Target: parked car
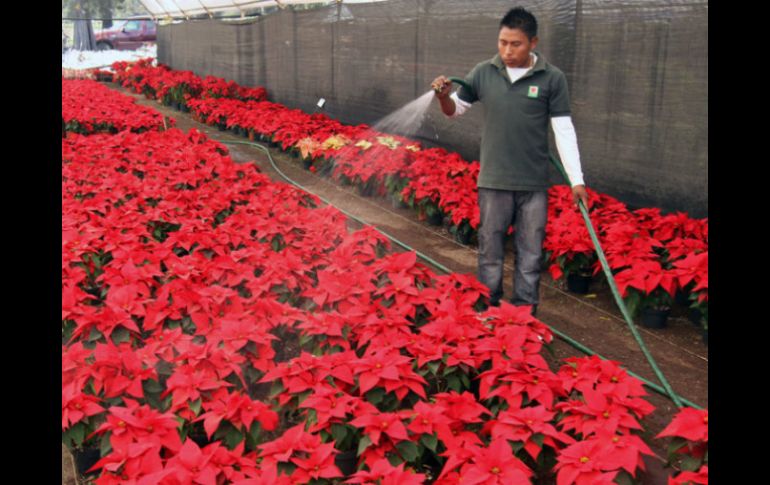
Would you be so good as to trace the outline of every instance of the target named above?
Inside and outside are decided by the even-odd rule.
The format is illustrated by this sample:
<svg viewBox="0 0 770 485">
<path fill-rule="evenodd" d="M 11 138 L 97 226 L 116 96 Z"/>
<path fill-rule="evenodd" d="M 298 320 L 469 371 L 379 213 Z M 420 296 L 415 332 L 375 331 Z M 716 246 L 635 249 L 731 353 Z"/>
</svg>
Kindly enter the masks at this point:
<svg viewBox="0 0 770 485">
<path fill-rule="evenodd" d="M 145 43 L 151 42 L 155 43 L 157 38 L 156 29 L 156 24 L 153 20 L 139 19 L 129 19 L 115 22 L 112 27 L 102 30 L 95 34 L 97 49 L 102 50 L 135 50 Z"/>
</svg>

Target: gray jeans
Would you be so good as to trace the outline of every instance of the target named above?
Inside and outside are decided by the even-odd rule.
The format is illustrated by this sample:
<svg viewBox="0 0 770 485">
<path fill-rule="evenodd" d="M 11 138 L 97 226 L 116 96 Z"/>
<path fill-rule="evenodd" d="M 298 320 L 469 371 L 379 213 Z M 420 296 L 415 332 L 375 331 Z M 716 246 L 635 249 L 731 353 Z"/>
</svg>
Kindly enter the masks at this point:
<svg viewBox="0 0 770 485">
<path fill-rule="evenodd" d="M 547 192 L 512 191 L 478 188 L 478 198 L 480 213 L 478 271 L 478 279 L 490 289 L 490 299 L 494 304 L 503 297 L 503 269 L 506 233 L 509 225 L 515 224 L 514 241 L 514 295 L 510 302 L 517 305 L 534 305 L 539 303 L 539 284 L 542 260 L 542 245 L 545 234 L 547 214 Z"/>
</svg>

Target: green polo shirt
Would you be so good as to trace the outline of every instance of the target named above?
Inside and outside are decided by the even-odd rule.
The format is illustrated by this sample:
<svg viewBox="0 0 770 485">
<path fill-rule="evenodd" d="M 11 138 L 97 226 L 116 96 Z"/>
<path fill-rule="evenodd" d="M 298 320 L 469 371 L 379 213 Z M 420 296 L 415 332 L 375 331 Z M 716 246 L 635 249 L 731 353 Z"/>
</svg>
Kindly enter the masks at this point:
<svg viewBox="0 0 770 485">
<path fill-rule="evenodd" d="M 458 98 L 471 103 L 480 101 L 485 107 L 485 121 L 481 144 L 480 163 L 481 167 L 477 187 L 506 190 L 529 191 L 548 190 L 548 167 L 549 163 L 548 126 L 551 117 L 570 115 L 568 88 L 566 78 L 562 71 L 547 62 L 541 54 L 536 52 L 537 60 L 533 68 L 515 83 L 511 83 L 505 66 L 498 55 L 475 66 L 464 80 L 472 87 L 472 93 L 462 86 L 458 92 Z"/>
</svg>

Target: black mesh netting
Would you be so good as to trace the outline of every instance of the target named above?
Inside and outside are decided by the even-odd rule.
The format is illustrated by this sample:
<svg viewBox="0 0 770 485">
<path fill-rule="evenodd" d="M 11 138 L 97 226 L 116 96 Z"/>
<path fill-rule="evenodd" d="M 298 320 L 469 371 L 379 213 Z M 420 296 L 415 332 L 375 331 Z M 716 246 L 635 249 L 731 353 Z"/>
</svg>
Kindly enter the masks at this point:
<svg viewBox="0 0 770 485">
<path fill-rule="evenodd" d="M 619 198 L 631 206 L 656 206 L 669 210 L 685 210 L 695 217 L 707 216 L 708 199 L 708 5 L 706 1 L 552 1 L 520 2 L 537 16 L 539 24 L 539 52 L 567 75 L 586 185 Z M 245 85 L 264 85 L 271 100 L 311 112 L 320 97 L 326 98 L 325 112 L 349 124 L 373 123 L 429 90 L 431 81 L 439 74 L 463 76 L 476 64 L 495 55 L 499 19 L 514 3 L 488 0 L 394 0 L 370 4 L 339 4 L 312 10 L 286 10 L 246 23 L 211 20 L 161 26 L 158 31 L 158 61 L 173 68 L 224 77 Z M 469 160 L 478 158 L 482 107 L 476 107 L 458 120 L 445 119 L 434 102 L 428 118 L 414 138 L 456 151 Z M 561 182 L 554 169 L 551 180 Z"/>
</svg>

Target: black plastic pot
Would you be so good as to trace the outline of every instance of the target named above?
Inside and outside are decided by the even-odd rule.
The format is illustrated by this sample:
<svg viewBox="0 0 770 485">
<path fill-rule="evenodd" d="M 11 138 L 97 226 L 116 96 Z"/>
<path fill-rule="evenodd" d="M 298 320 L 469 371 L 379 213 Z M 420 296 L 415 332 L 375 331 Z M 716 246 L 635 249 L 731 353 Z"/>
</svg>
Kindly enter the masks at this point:
<svg viewBox="0 0 770 485">
<path fill-rule="evenodd" d="M 186 113 L 190 111 L 190 107 L 183 103 L 181 103 L 180 106 L 182 112 Z"/>
<path fill-rule="evenodd" d="M 360 195 L 366 197 L 371 197 L 374 193 L 374 186 L 370 184 L 360 184 L 358 185 L 357 186 L 357 190 Z"/>
<path fill-rule="evenodd" d="M 390 198 L 391 204 L 391 206 L 395 209 L 403 209 L 408 208 L 407 204 L 402 201 L 401 198 L 400 194 L 391 194 Z"/>
<path fill-rule="evenodd" d="M 708 345 L 708 331 L 707 329 L 703 329 L 702 331 L 702 335 L 703 341 L 707 347 Z"/>
<path fill-rule="evenodd" d="M 689 305 L 689 300 L 688 295 L 684 292 L 680 290 L 676 292 L 675 297 L 675 303 L 679 305 L 684 307 L 688 307 Z"/>
<path fill-rule="evenodd" d="M 692 324 L 696 327 L 700 328 L 702 326 L 701 323 L 701 315 L 699 311 L 695 309 L 690 309 L 688 313 L 688 318 Z"/>
<path fill-rule="evenodd" d="M 302 160 L 302 164 L 304 169 L 309 170 L 312 165 L 313 161 L 312 158 L 309 157 Z"/>
<path fill-rule="evenodd" d="M 588 294 L 592 277 L 589 273 L 588 275 L 579 273 L 570 273 L 567 277 L 567 287 L 568 291 L 578 294 Z"/>
<path fill-rule="evenodd" d="M 217 126 L 218 130 L 221 131 L 226 131 L 227 128 L 225 123 L 218 123 Z"/>
<path fill-rule="evenodd" d="M 427 223 L 433 226 L 441 226 L 443 223 L 444 216 L 440 213 L 442 212 L 435 212 L 431 215 L 426 217 L 426 221 Z"/>
<path fill-rule="evenodd" d="M 461 244 L 465 245 L 469 245 L 471 241 L 472 237 L 472 231 L 456 231 L 454 235 L 454 239 Z"/>
<path fill-rule="evenodd" d="M 356 450 L 348 450 L 350 451 L 341 452 L 335 456 L 335 464 L 347 478 L 349 476 L 356 472 L 356 465 L 357 461 Z"/>
<path fill-rule="evenodd" d="M 98 473 L 98 470 L 87 472 L 91 467 L 98 462 L 101 457 L 100 452 L 98 448 L 88 448 L 81 450 L 75 450 L 73 453 L 77 473 L 82 476 L 94 474 Z"/>
<path fill-rule="evenodd" d="M 641 310 L 640 318 L 642 325 L 648 328 L 659 329 L 665 328 L 667 325 L 667 320 L 670 313 L 670 309 L 661 310 L 649 308 L 645 308 Z"/>
</svg>

